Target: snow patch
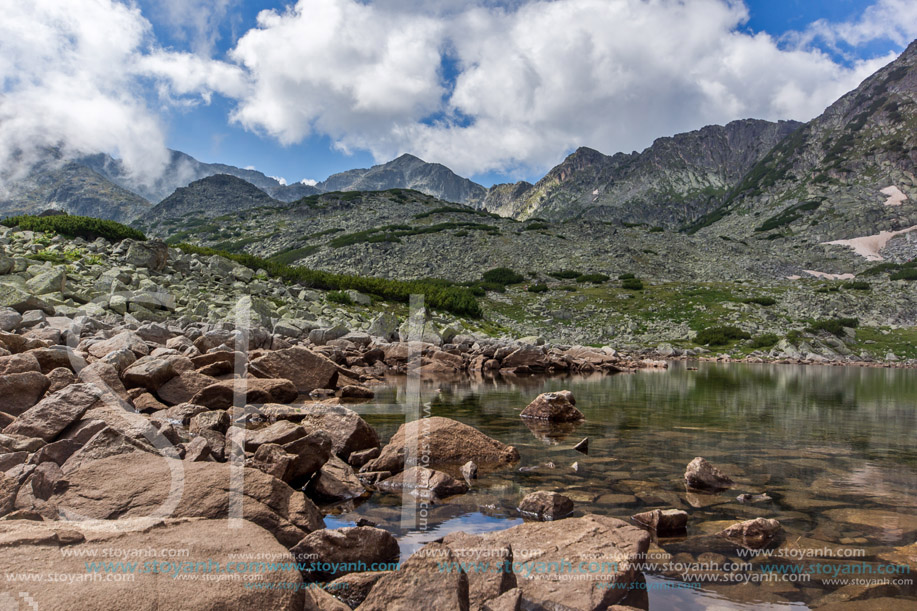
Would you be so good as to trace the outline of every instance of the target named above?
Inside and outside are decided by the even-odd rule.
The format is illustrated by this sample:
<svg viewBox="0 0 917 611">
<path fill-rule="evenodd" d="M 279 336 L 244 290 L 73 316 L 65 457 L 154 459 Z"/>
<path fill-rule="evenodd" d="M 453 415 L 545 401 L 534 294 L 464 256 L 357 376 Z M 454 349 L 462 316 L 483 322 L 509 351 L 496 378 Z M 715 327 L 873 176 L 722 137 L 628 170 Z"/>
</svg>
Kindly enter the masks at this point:
<svg viewBox="0 0 917 611">
<path fill-rule="evenodd" d="M 856 276 L 851 273 L 835 274 L 811 270 L 802 270 L 806 273 L 818 278 L 830 280 L 848 280 L 852 279 Z"/>
<path fill-rule="evenodd" d="M 889 240 L 896 236 L 905 234 L 917 230 L 917 225 L 908 228 L 893 232 L 883 231 L 876 235 L 862 237 L 844 240 L 839 240 L 828 242 L 823 242 L 822 245 L 837 245 L 846 246 L 852 248 L 856 254 L 862 256 L 869 261 L 882 261 L 883 259 L 880 252 L 887 244 Z"/>
<path fill-rule="evenodd" d="M 900 206 L 904 201 L 908 199 L 906 195 L 896 186 L 893 185 L 880 190 L 880 192 L 888 197 L 884 204 L 886 206 Z"/>
</svg>

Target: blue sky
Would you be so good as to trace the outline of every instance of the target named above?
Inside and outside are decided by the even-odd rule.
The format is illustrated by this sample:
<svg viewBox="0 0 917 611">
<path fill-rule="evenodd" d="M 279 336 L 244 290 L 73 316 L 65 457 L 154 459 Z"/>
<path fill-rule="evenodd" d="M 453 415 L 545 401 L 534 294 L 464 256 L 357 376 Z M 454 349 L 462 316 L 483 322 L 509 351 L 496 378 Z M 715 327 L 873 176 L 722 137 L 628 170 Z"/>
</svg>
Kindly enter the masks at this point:
<svg viewBox="0 0 917 611">
<path fill-rule="evenodd" d="M 203 161 L 250 167 L 292 182 L 386 161 L 405 151 L 445 165 L 484 184 L 536 179 L 579 145 L 609 153 L 645 149 L 655 138 L 745 117 L 808 120 L 900 52 L 917 34 L 917 4 L 909 0 L 458 0 L 301 0 L 296 2 L 228 0 L 71 0 L 53 5 L 10 4 L 0 32 L 0 120 L 7 118 L 5 133 L 0 134 L 0 161 L 27 145 L 60 144 L 77 153 L 105 151 L 121 157 L 142 176 L 154 176 L 165 146 L 183 151 Z"/>
</svg>

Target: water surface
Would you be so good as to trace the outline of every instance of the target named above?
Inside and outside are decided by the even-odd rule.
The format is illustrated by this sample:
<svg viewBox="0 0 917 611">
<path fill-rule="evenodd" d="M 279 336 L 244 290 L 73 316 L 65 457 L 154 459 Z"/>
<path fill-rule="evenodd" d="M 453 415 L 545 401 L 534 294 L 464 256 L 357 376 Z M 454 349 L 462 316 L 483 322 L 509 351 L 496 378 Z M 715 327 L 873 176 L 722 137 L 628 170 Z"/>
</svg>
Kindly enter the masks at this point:
<svg viewBox="0 0 917 611">
<path fill-rule="evenodd" d="M 514 507 L 524 495 L 535 490 L 556 490 L 576 501 L 576 515 L 592 513 L 624 518 L 648 509 L 674 507 L 690 513 L 687 537 L 657 542 L 678 561 L 745 561 L 714 546 L 705 537 L 735 522 L 762 516 L 779 520 L 787 532 L 782 548 L 831 550 L 835 553 L 860 554 L 856 559 L 816 558 L 793 563 L 808 568 L 813 561 L 836 565 L 906 563 L 913 555 L 917 526 L 917 372 L 909 370 L 745 364 L 673 363 L 669 370 L 602 376 L 563 378 L 536 377 L 422 382 L 420 408 L 411 409 L 406 379 L 395 379 L 373 402 L 355 407 L 386 441 L 404 421 L 425 414 L 458 419 L 519 450 L 522 461 L 511 467 L 482 475 L 469 494 L 453 497 L 431 509 L 424 521 L 418 521 L 415 508 L 403 508 L 401 496 L 380 493 L 328 521 L 330 526 L 366 518 L 399 536 L 404 556 L 451 531 L 484 532 L 522 523 Z M 838 586 L 825 584 L 820 573 L 805 583 L 704 583 L 700 590 L 662 589 L 649 591 L 650 609 L 804 608 L 826 602 Z M 570 389 L 587 420 L 578 425 L 548 430 L 532 429 L 517 415 L 539 392 Z M 705 457 L 734 478 L 736 487 L 719 495 L 689 494 L 683 486 L 684 467 L 696 456 Z M 682 579 L 677 574 L 648 571 L 646 577 L 651 588 Z M 914 587 L 874 589 L 870 595 L 914 596 Z M 771 500 L 745 505 L 735 499 L 741 493 L 767 493 Z M 590 439 L 588 456 L 572 449 L 585 436 Z M 761 557 L 748 573 L 761 574 Z"/>
</svg>

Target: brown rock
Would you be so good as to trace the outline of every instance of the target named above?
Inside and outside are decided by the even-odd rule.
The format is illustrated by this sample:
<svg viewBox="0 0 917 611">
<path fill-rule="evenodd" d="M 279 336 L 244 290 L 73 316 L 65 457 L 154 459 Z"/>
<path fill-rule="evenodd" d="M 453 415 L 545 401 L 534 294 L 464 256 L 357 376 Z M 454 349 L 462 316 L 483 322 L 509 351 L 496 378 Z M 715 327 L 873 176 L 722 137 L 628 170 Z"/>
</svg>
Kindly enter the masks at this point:
<svg viewBox="0 0 917 611">
<path fill-rule="evenodd" d="M 319 471 L 322 467 L 332 456 L 332 443 L 328 434 L 323 431 L 314 431 L 305 436 L 285 444 L 282 449 L 294 457 L 289 475 L 290 481 L 298 484 L 306 481 Z"/>
<path fill-rule="evenodd" d="M 286 452 L 281 446 L 271 443 L 260 445 L 253 457 L 251 466 L 285 482 L 289 483 L 290 479 L 289 475 L 294 457 Z"/>
<path fill-rule="evenodd" d="M 339 405 L 318 404 L 304 406 L 301 422 L 307 429 L 318 429 L 327 432 L 332 441 L 334 453 L 343 460 L 347 461 L 353 452 L 379 447 L 379 440 L 375 430 L 371 427 L 354 411 Z"/>
<path fill-rule="evenodd" d="M 331 456 L 319 471 L 317 476 L 310 481 L 307 491 L 310 496 L 323 503 L 335 503 L 361 497 L 366 493 L 366 489 L 351 467 L 335 456 Z"/>
<path fill-rule="evenodd" d="M 125 369 L 122 375 L 123 380 L 129 387 L 142 387 L 152 392 L 156 392 L 159 388 L 178 374 L 171 359 L 163 357 L 148 356 L 139 359 Z"/>
<path fill-rule="evenodd" d="M 498 597 L 483 604 L 480 611 L 521 611 L 522 594 L 523 592 L 521 588 L 514 588 L 505 592 Z"/>
<path fill-rule="evenodd" d="M 158 399 L 148 392 L 143 392 L 136 396 L 132 402 L 136 410 L 143 413 L 149 413 L 167 409 L 168 406 L 162 403 Z"/>
<path fill-rule="evenodd" d="M 135 452 L 88 462 L 67 475 L 68 487 L 62 493 L 53 495 L 51 499 L 67 518 L 77 515 L 92 519 L 127 518 L 149 516 L 158 511 L 168 511 L 172 517 L 204 517 L 212 519 L 227 518 L 230 504 L 230 464 L 224 463 L 189 462 L 153 457 L 146 453 Z M 244 468 L 242 491 L 242 517 L 265 528 L 287 547 L 292 547 L 308 533 L 323 527 L 323 519 L 317 508 L 299 492 L 280 481 L 256 469 Z M 173 483 L 179 484 L 172 495 Z"/>
<path fill-rule="evenodd" d="M 94 435 L 65 461 L 61 467 L 63 474 L 68 474 L 91 462 L 113 456 L 120 456 L 136 452 L 142 452 L 150 455 L 156 450 L 150 445 L 133 439 L 112 427 L 105 427 Z"/>
<path fill-rule="evenodd" d="M 205 430 L 213 430 L 225 434 L 231 423 L 231 419 L 229 413 L 224 410 L 214 410 L 212 411 L 206 411 L 196 414 L 190 418 L 189 427 L 189 432 L 193 434 L 198 434 Z"/>
<path fill-rule="evenodd" d="M 728 488 L 733 485 L 733 480 L 724 474 L 717 468 L 701 457 L 695 457 L 688 465 L 684 476 L 685 482 L 688 488 L 703 490 L 722 490 Z"/>
<path fill-rule="evenodd" d="M 266 378 L 281 378 L 291 380 L 300 393 L 308 393 L 317 388 L 334 388 L 338 372 L 337 366 L 331 361 L 302 347 L 293 347 L 275 351 L 252 361 L 249 368 L 256 376 Z"/>
<path fill-rule="evenodd" d="M 361 385 L 346 385 L 341 390 L 341 398 L 346 399 L 371 399 L 375 396 L 373 391 Z"/>
<path fill-rule="evenodd" d="M 86 558 L 102 549 L 134 550 L 165 549 L 188 550 L 188 557 L 181 557 L 181 561 L 212 561 L 222 567 L 255 549 L 278 563 L 292 562 L 292 558 L 270 533 L 253 523 L 242 520 L 237 529 L 228 530 L 226 520 L 148 520 L 117 520 L 108 525 L 85 528 L 80 523 L 40 522 L 25 520 L 5 522 L 0 540 L 0 570 L 9 573 L 26 571 L 37 574 L 86 575 Z M 301 577 L 297 572 L 268 567 L 258 576 L 267 583 L 289 583 L 288 587 L 275 589 L 245 588 L 235 581 L 236 587 L 227 587 L 226 581 L 174 578 L 175 568 L 171 574 L 166 570 L 160 573 L 136 571 L 127 590 L 123 581 L 82 579 L 36 584 L 21 584 L 9 594 L 17 602 L 21 600 L 19 590 L 27 593 L 29 604 L 11 608 L 64 609 L 122 609 L 128 607 L 141 611 L 152 611 L 166 607 L 189 609 L 269 609 L 299 611 L 302 607 Z"/>
<path fill-rule="evenodd" d="M 329 592 L 320 587 L 317 587 L 318 584 L 313 584 L 304 591 L 303 611 L 350 611 L 351 608 L 336 598 Z"/>
<path fill-rule="evenodd" d="M 198 393 L 208 387 L 218 382 L 215 378 L 202 374 L 192 370 L 184 372 L 168 381 L 159 388 L 156 393 L 161 400 L 168 405 L 175 405 L 188 402 L 192 402 L 193 397 Z"/>
<path fill-rule="evenodd" d="M 525 496 L 518 507 L 519 511 L 525 515 L 541 520 L 557 520 L 567 516 L 574 510 L 574 502 L 569 498 L 565 496 L 554 492 L 546 491 L 536 491 Z"/>
<path fill-rule="evenodd" d="M 122 400 L 128 401 L 128 393 L 120 379 L 117 371 L 112 365 L 102 362 L 96 362 L 80 370 L 78 378 L 81 383 L 93 384 L 104 391 L 110 392 Z"/>
<path fill-rule="evenodd" d="M 402 565 L 401 569 L 383 577 L 376 583 L 360 607 L 360 611 L 416 611 L 420 609 L 446 609 L 458 611 L 469 611 L 469 595 L 468 576 L 463 572 L 442 572 L 440 563 L 456 563 L 462 560 L 447 547 L 438 543 L 431 543 L 413 555 Z"/>
<path fill-rule="evenodd" d="M 371 590 L 380 579 L 393 573 L 391 571 L 376 571 L 372 572 L 351 573 L 343 577 L 333 580 L 326 585 L 325 591 L 344 603 L 350 609 L 356 609 L 366 598 Z M 309 561 L 304 558 L 296 561 Z"/>
<path fill-rule="evenodd" d="M 0 376 L 5 376 L 10 374 L 30 372 L 41 372 L 40 364 L 34 354 L 26 352 L 27 353 L 15 354 L 0 357 Z"/>
<path fill-rule="evenodd" d="M 573 395 L 568 391 L 542 393 L 522 411 L 520 417 L 525 418 L 558 422 L 570 422 L 584 420 L 584 415 L 574 405 Z"/>
<path fill-rule="evenodd" d="M 351 454 L 347 462 L 355 469 L 359 469 L 371 460 L 377 458 L 380 454 L 380 448 L 376 447 L 351 453 Z"/>
<path fill-rule="evenodd" d="M 233 406 L 236 382 L 243 382 L 240 386 L 246 393 L 246 403 L 254 404 L 275 403 L 283 403 L 295 400 L 299 396 L 294 385 L 287 379 L 269 379 L 247 378 L 243 380 L 226 380 L 215 383 L 201 390 L 191 399 L 192 403 L 203 405 L 212 409 L 227 409 Z"/>
<path fill-rule="evenodd" d="M 8 476 L 4 473 L 0 473 L 0 516 L 3 516 L 13 511 L 18 491 L 20 486 L 18 480 Z"/>
<path fill-rule="evenodd" d="M 71 370 L 61 367 L 52 370 L 47 375 L 50 385 L 46 392 L 49 394 L 54 393 L 76 382 L 76 377 Z"/>
<path fill-rule="evenodd" d="M 91 355 L 97 358 L 101 358 L 112 352 L 126 349 L 131 351 L 138 357 L 149 355 L 149 348 L 140 336 L 130 331 L 124 331 L 109 339 L 92 344 L 87 350 Z"/>
<path fill-rule="evenodd" d="M 307 435 L 306 430 L 301 426 L 295 424 L 289 421 L 282 420 L 263 428 L 246 431 L 245 442 L 245 451 L 256 451 L 259 446 L 268 443 L 283 445 L 297 440 Z"/>
<path fill-rule="evenodd" d="M 759 518 L 742 522 L 729 527 L 721 531 L 717 535 L 749 549 L 762 549 L 784 531 L 778 520 Z"/>
<path fill-rule="evenodd" d="M 361 563 L 369 568 L 372 564 L 397 563 L 400 556 L 399 544 L 393 535 L 382 529 L 366 526 L 362 527 L 350 527 L 331 530 L 323 529 L 311 533 L 290 550 L 295 558 L 302 558 L 305 564 L 311 565 L 310 559 L 320 563 L 329 563 L 331 567 L 317 566 L 303 572 L 303 576 L 306 580 L 326 582 L 352 572 L 358 572 L 351 569 Z"/>
<path fill-rule="evenodd" d="M 15 434 L 41 438 L 48 442 L 52 441 L 68 426 L 80 418 L 89 409 L 98 403 L 102 395 L 99 389 L 89 384 L 75 384 L 49 396 L 23 413 L 11 424 L 2 431 L 6 434 Z"/>
<path fill-rule="evenodd" d="M 13 416 L 18 416 L 37 404 L 51 384 L 48 378 L 42 374 L 34 371 L 19 373 L 13 373 L 0 376 L 0 411 Z"/>
<path fill-rule="evenodd" d="M 633 520 L 641 525 L 645 526 L 660 536 L 670 536 L 684 533 L 687 527 L 688 514 L 684 511 L 676 509 L 667 509 L 665 510 L 657 509 L 650 511 L 637 514 L 631 517 Z"/>
<path fill-rule="evenodd" d="M 650 535 L 643 530 L 618 519 L 594 515 L 587 515 L 581 518 L 570 518 L 549 522 L 527 522 L 509 529 L 475 536 L 459 533 L 445 535 L 444 544 L 451 547 L 454 542 L 459 548 L 477 547 L 498 549 L 511 545 L 514 552 L 518 587 L 523 590 L 525 600 L 534 608 L 550 608 L 580 610 L 595 610 L 608 608 L 622 600 L 630 590 L 629 585 L 638 578 L 637 565 L 644 559 L 649 547 Z M 578 567 L 583 562 L 592 569 L 580 574 L 589 577 L 584 580 L 571 580 L 566 566 Z M 561 567 L 557 570 L 537 571 L 538 566 L 550 566 Z"/>
<path fill-rule="evenodd" d="M 198 436 L 191 440 L 186 446 L 186 450 L 184 458 L 185 461 L 194 462 L 201 462 L 205 461 L 210 457 L 211 449 L 207 440 L 203 436 Z"/>
<path fill-rule="evenodd" d="M 429 457 L 429 461 L 423 463 L 430 466 L 443 465 L 460 465 L 472 459 L 479 467 L 512 463 L 519 460 L 519 453 L 514 447 L 505 445 L 489 437 L 472 427 L 451 419 L 440 417 L 432 417 L 415 421 L 402 425 L 382 451 L 380 457 L 369 462 L 361 470 L 400 472 L 404 467 L 407 441 L 416 441 L 416 448 L 425 448 L 425 457 Z"/>
<path fill-rule="evenodd" d="M 449 548 L 469 567 L 487 566 L 487 570 L 466 570 L 469 583 L 469 600 L 471 609 L 481 609 L 488 600 L 496 599 L 506 592 L 515 588 L 517 584 L 517 577 L 512 568 L 514 560 L 512 546 L 507 544 L 493 544 L 483 543 L 472 534 L 464 538 L 457 532 L 450 540 Z"/>
<path fill-rule="evenodd" d="M 412 467 L 392 477 L 377 483 L 376 488 L 392 492 L 410 491 L 411 494 L 420 498 L 433 500 L 440 499 L 459 494 L 465 494 L 468 490 L 468 486 L 463 482 L 459 481 L 445 473 L 422 467 Z"/>
</svg>

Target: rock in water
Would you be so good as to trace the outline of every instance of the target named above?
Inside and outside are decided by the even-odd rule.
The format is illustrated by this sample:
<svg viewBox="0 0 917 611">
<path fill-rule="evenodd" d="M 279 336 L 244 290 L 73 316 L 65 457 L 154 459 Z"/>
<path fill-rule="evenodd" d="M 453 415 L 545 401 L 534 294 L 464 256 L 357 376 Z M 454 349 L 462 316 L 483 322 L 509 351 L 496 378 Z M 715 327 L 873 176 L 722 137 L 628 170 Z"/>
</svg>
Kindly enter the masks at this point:
<svg viewBox="0 0 917 611">
<path fill-rule="evenodd" d="M 523 515 L 541 520 L 557 520 L 563 518 L 572 513 L 574 506 L 573 501 L 567 497 L 558 493 L 546 491 L 537 491 L 524 497 L 518 508 Z"/>
<path fill-rule="evenodd" d="M 519 454 L 517 450 L 485 435 L 473 427 L 448 418 L 438 417 L 429 417 L 402 425 L 382 451 L 380 456 L 366 464 L 360 471 L 388 471 L 396 473 L 404 469 L 405 453 L 409 446 L 413 446 L 418 453 L 422 452 L 428 460 L 424 460 L 424 465 L 460 465 L 472 459 L 478 466 L 507 464 L 519 461 Z"/>
<path fill-rule="evenodd" d="M 568 391 L 542 393 L 522 411 L 520 417 L 555 422 L 571 422 L 585 419 L 584 415 L 574 406 L 575 402 L 572 394 Z"/>
<path fill-rule="evenodd" d="M 479 535 L 452 532 L 443 539 L 445 545 L 456 549 L 485 548 L 500 549 L 512 545 L 518 587 L 522 589 L 525 600 L 533 608 L 587 610 L 606 609 L 619 602 L 631 591 L 630 586 L 641 577 L 637 567 L 649 549 L 650 535 L 645 531 L 618 519 L 594 515 L 587 515 L 581 518 L 571 518 L 550 522 L 529 522 L 505 530 Z M 587 569 L 576 575 L 585 579 L 570 580 L 570 566 L 579 567 L 584 561 Z"/>
<path fill-rule="evenodd" d="M 687 487 L 693 489 L 714 491 L 727 489 L 733 485 L 733 480 L 724 474 L 717 468 L 701 457 L 695 457 L 688 465 L 684 477 Z"/>
<path fill-rule="evenodd" d="M 585 438 L 575 445 L 573 449 L 584 454 L 588 455 L 589 443 L 589 438 Z"/>
<path fill-rule="evenodd" d="M 412 467 L 390 478 L 384 480 L 375 485 L 378 489 L 394 492 L 407 490 L 419 498 L 433 500 L 433 501 L 458 494 L 463 494 L 468 491 L 468 486 L 445 473 L 422 467 Z"/>
<path fill-rule="evenodd" d="M 660 536 L 666 536 L 684 533 L 686 529 L 687 525 L 688 514 L 682 510 L 674 509 L 663 510 L 657 509 L 647 512 L 645 512 L 631 516 L 634 521 L 650 529 Z"/>
<path fill-rule="evenodd" d="M 394 536 L 382 529 L 367 526 L 345 528 L 330 530 L 324 529 L 311 533 L 290 550 L 298 560 L 309 567 L 303 572 L 305 579 L 326 582 L 349 573 L 360 572 L 353 568 L 361 563 L 368 567 L 374 563 L 396 563 L 400 555 L 400 548 Z"/>
<path fill-rule="evenodd" d="M 784 531 L 778 520 L 759 518 L 742 522 L 729 527 L 721 531 L 717 535 L 749 549 L 761 549 L 768 546 L 770 542 Z"/>
</svg>

